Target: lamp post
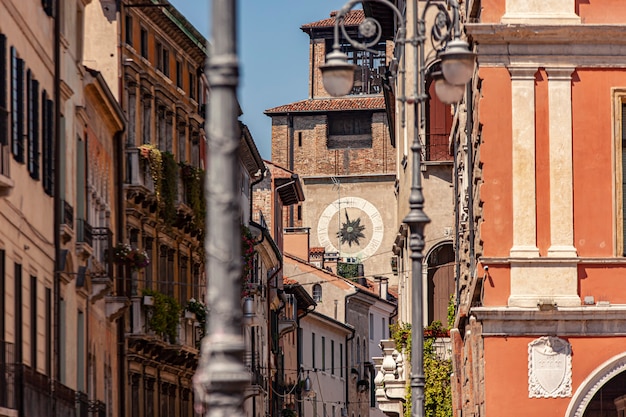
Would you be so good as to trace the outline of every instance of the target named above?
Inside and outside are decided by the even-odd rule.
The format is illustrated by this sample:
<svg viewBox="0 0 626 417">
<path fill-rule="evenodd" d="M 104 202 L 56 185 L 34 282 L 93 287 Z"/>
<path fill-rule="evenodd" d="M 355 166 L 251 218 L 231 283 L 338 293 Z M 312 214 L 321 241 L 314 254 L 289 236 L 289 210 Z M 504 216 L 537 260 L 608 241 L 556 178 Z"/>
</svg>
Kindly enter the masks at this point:
<svg viewBox="0 0 626 417">
<path fill-rule="evenodd" d="M 425 382 L 423 362 L 423 295 L 422 268 L 424 243 L 424 228 L 430 220 L 424 211 L 424 199 L 421 180 L 421 162 L 422 146 L 420 138 L 420 118 L 424 121 L 424 104 L 427 99 L 425 92 L 425 77 L 427 68 L 435 83 L 435 90 L 441 101 L 447 104 L 458 102 L 463 98 L 465 84 L 471 79 L 474 71 L 475 54 L 471 52 L 467 43 L 460 39 L 459 10 L 457 0 L 438 1 L 434 0 L 425 1 L 422 13 L 418 20 L 418 0 L 411 0 L 413 32 L 409 39 L 406 33 L 406 18 L 390 0 L 349 0 L 336 15 L 333 50 L 327 56 L 326 64 L 321 67 L 324 86 L 327 92 L 333 96 L 347 95 L 352 90 L 354 65 L 349 63 L 347 55 L 340 50 L 339 29 L 354 48 L 365 50 L 378 43 L 382 34 L 380 23 L 372 18 L 366 18 L 359 27 L 359 33 L 368 40 L 360 42 L 351 38 L 344 27 L 344 17 L 355 5 L 370 2 L 380 3 L 390 8 L 395 15 L 398 26 L 395 42 L 399 53 L 399 89 L 396 99 L 399 103 L 403 129 L 405 124 L 405 104 L 412 104 L 414 109 L 413 138 L 411 147 L 412 163 L 411 189 L 409 196 L 409 212 L 403 220 L 410 230 L 409 246 L 411 253 L 412 340 L 410 385 L 412 402 L 412 417 L 424 417 L 424 388 Z M 426 12 L 432 7 L 438 9 L 431 32 L 431 40 L 437 56 L 429 62 L 425 62 Z M 413 47 L 413 88 L 411 94 L 407 94 L 405 81 L 406 63 L 404 47 Z M 451 17 L 448 12 L 446 6 L 453 12 Z"/>
<path fill-rule="evenodd" d="M 242 331 L 242 310 L 240 300 L 241 259 L 240 210 L 238 146 L 240 138 L 237 95 L 238 79 L 238 64 L 236 34 L 236 0 L 212 0 L 212 47 L 207 66 L 208 79 L 211 90 L 206 127 L 209 143 L 206 196 L 207 210 L 205 242 L 208 312 L 206 335 L 202 342 L 201 355 L 197 372 L 194 377 L 195 413 L 208 417 L 243 417 L 244 390 L 249 385 L 250 377 L 244 366 L 243 355 L 245 349 Z"/>
</svg>

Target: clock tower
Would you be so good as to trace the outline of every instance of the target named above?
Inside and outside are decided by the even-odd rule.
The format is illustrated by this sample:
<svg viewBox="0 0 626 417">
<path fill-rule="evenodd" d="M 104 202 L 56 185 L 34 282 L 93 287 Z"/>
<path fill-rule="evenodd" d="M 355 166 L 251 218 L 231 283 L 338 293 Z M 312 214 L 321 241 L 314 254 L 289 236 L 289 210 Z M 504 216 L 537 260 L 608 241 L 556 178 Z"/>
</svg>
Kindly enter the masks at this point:
<svg viewBox="0 0 626 417">
<path fill-rule="evenodd" d="M 326 54 L 332 47 L 335 18 L 333 13 L 330 18 L 302 25 L 301 29 L 310 36 L 309 97 L 304 100 L 268 109 L 265 113 L 272 118 L 272 161 L 298 174 L 303 184 L 305 201 L 290 211 L 285 220 L 285 227 L 305 227 L 310 230 L 310 247 L 323 247 L 327 255 L 338 258 L 342 262 L 362 264 L 365 277 L 386 276 L 392 286 L 395 281 L 391 266 L 392 250 L 397 228 L 397 213 L 395 192 L 396 166 L 396 148 L 389 128 L 384 95 L 384 76 L 387 70 L 390 45 L 383 41 L 371 48 L 376 52 L 356 51 L 347 43 L 341 46 L 357 67 L 354 89 L 345 97 L 333 98 L 324 90 L 319 67 L 324 63 Z M 363 10 L 352 10 L 346 18 L 346 30 L 357 39 L 357 28 L 364 18 Z"/>
</svg>

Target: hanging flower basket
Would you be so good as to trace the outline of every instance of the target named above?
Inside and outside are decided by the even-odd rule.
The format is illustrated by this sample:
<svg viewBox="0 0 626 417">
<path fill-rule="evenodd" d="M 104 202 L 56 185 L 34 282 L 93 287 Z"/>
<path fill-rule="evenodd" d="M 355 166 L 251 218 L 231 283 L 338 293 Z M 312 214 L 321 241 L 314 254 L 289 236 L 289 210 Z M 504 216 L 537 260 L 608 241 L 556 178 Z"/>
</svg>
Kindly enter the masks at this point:
<svg viewBox="0 0 626 417">
<path fill-rule="evenodd" d="M 251 282 L 254 266 L 254 257 L 256 252 L 254 247 L 255 241 L 250 230 L 245 226 L 241 225 L 241 230 L 242 244 L 241 248 L 242 264 L 242 278 L 241 297 L 243 298 L 248 297 L 254 294 L 257 287 L 257 285 Z"/>
<path fill-rule="evenodd" d="M 116 263 L 128 266 L 135 270 L 139 269 L 144 268 L 150 264 L 150 260 L 146 251 L 133 248 L 128 244 L 122 243 L 118 243 L 115 248 L 114 253 L 114 260 Z"/>
</svg>

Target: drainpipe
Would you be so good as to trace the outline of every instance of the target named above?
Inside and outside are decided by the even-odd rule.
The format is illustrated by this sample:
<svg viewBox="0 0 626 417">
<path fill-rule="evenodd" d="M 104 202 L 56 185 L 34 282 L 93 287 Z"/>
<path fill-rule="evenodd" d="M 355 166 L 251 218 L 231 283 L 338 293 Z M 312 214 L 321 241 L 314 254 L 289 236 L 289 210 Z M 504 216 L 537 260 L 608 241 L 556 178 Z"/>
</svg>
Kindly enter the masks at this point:
<svg viewBox="0 0 626 417">
<path fill-rule="evenodd" d="M 54 38 L 53 42 L 54 78 L 54 118 L 55 122 L 54 131 L 55 142 L 54 151 L 53 217 L 54 215 L 53 228 L 55 259 L 54 264 L 53 303 L 54 341 L 53 345 L 54 355 L 54 366 L 52 378 L 52 414 L 57 415 L 58 408 L 56 391 L 56 382 L 60 379 L 61 369 L 60 357 L 61 345 L 60 337 L 61 333 L 60 322 L 60 285 L 61 263 L 61 246 L 60 229 L 62 208 L 59 192 L 60 188 L 61 170 L 60 158 L 62 153 L 60 148 L 61 138 L 61 129 L 60 125 L 61 113 L 60 73 L 61 69 L 60 60 L 61 0 L 56 0 L 54 8 Z"/>
<path fill-rule="evenodd" d="M 115 174 L 115 178 L 117 191 L 116 202 L 116 234 L 118 243 L 123 241 L 125 228 L 124 223 L 124 197 L 123 193 L 124 173 L 123 156 L 124 158 L 124 130 L 121 130 L 116 133 L 114 138 L 115 160 L 116 165 Z M 117 337 L 118 395 L 118 416 L 123 417 L 126 415 L 125 410 L 125 382 L 126 378 L 125 367 L 125 343 L 124 320 L 125 315 L 122 315 L 117 321 Z M 124 290 L 123 280 L 117 280 L 116 291 L 117 296 L 125 295 Z M 118 268 L 114 269 L 119 272 Z"/>
</svg>

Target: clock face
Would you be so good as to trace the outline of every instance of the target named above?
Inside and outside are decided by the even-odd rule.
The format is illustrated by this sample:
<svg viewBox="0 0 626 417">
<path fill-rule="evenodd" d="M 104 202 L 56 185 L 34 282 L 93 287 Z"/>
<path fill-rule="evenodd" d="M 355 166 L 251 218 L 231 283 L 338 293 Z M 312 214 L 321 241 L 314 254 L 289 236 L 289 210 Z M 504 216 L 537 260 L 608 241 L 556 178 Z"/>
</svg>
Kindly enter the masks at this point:
<svg viewBox="0 0 626 417">
<path fill-rule="evenodd" d="M 384 227 L 381 215 L 374 205 L 361 197 L 343 197 L 329 204 L 322 213 L 318 222 L 317 233 L 320 244 L 329 252 L 336 252 L 343 256 L 365 259 L 373 255 L 381 245 L 384 232 Z"/>
</svg>

